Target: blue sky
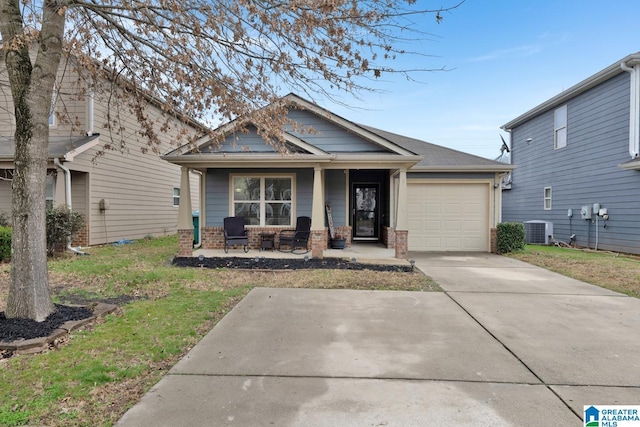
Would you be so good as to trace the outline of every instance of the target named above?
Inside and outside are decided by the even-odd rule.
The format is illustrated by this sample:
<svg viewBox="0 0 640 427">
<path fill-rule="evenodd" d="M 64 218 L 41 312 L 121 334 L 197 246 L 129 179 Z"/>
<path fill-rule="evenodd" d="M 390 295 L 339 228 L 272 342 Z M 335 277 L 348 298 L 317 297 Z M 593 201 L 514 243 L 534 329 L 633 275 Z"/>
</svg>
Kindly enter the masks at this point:
<svg viewBox="0 0 640 427">
<path fill-rule="evenodd" d="M 640 0 L 612 0 L 608 2 L 587 0 L 467 0 L 457 9 L 443 14 L 444 21 L 438 25 L 432 15 L 418 24 L 434 36 L 413 46 L 432 57 L 401 59 L 399 67 L 446 68 L 450 71 L 417 75 L 422 83 L 410 83 L 403 77 L 387 77 L 373 84 L 383 92 L 361 94 L 361 101 L 342 95 L 342 100 L 353 108 L 348 108 L 329 102 L 317 101 L 324 107 L 350 120 L 488 158 L 499 156 L 500 134 L 508 141 L 508 135 L 500 130 L 500 126 L 544 101 L 630 54 L 640 51 Z M 418 0 L 419 4 L 437 8 L 449 4 Z"/>
</svg>

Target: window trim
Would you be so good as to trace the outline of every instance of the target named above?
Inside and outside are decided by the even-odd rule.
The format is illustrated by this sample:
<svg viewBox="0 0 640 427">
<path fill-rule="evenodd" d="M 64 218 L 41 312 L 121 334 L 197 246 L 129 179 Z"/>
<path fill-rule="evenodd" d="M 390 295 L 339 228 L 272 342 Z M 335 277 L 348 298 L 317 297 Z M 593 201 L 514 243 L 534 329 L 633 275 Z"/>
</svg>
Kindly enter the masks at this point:
<svg viewBox="0 0 640 427">
<path fill-rule="evenodd" d="M 173 207 L 179 207 L 180 201 L 180 187 L 173 187 Z M 176 202 L 177 200 L 177 204 Z"/>
<path fill-rule="evenodd" d="M 543 194 L 543 209 L 546 210 L 551 210 L 552 208 L 552 187 L 548 186 L 550 187 L 544 187 Z M 548 190 L 548 195 L 547 193 Z"/>
<path fill-rule="evenodd" d="M 564 148 L 568 145 L 568 130 L 567 132 L 568 124 L 568 110 L 566 104 L 554 110 L 554 149 L 556 150 Z M 564 131 L 563 145 L 559 145 L 559 140 L 558 136 L 561 131 Z M 559 113 L 562 118 L 564 123 L 559 124 L 558 117 Z"/>
<path fill-rule="evenodd" d="M 228 212 L 229 216 L 235 216 L 234 179 L 239 177 L 256 178 L 260 178 L 260 224 L 246 224 L 246 227 L 260 228 L 275 227 L 293 227 L 296 216 L 296 173 L 233 173 L 229 175 L 229 207 Z M 291 180 L 291 202 L 290 224 L 270 225 L 266 224 L 265 211 L 266 213 L 265 205 L 267 201 L 265 198 L 265 178 L 287 178 Z"/>
</svg>

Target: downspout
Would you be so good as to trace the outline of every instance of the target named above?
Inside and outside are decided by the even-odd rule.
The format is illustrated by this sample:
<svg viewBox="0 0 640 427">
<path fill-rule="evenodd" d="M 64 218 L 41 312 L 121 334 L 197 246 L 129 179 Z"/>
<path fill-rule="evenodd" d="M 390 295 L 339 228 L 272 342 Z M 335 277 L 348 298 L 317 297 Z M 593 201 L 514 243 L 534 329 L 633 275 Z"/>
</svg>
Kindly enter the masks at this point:
<svg viewBox="0 0 640 427">
<path fill-rule="evenodd" d="M 90 89 L 88 95 L 87 127 L 86 136 L 93 136 L 94 120 L 94 93 L 93 89 Z"/>
<path fill-rule="evenodd" d="M 632 67 L 629 67 L 624 61 L 620 64 L 623 71 L 630 73 L 630 119 L 629 142 L 629 153 L 633 159 L 638 157 L 640 153 L 640 64 L 636 64 Z"/>
<path fill-rule="evenodd" d="M 69 169 L 61 163 L 58 158 L 54 158 L 54 165 L 59 169 L 63 170 L 65 177 L 65 202 L 68 209 L 71 210 L 72 208 L 71 193 L 71 173 Z M 70 251 L 80 255 L 87 255 L 86 253 L 72 247 L 70 237 L 67 243 L 67 249 Z"/>
</svg>

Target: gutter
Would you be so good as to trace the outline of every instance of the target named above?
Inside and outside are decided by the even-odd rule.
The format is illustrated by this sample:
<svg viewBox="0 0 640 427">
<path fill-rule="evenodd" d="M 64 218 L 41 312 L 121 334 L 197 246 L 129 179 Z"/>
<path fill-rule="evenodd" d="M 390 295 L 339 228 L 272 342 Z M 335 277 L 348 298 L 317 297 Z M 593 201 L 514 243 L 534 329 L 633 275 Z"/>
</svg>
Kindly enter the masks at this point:
<svg viewBox="0 0 640 427">
<path fill-rule="evenodd" d="M 640 64 L 636 61 L 630 64 L 623 60 L 620 64 L 621 69 L 626 72 L 630 73 L 630 114 L 629 137 L 629 153 L 633 160 L 638 157 L 640 153 L 640 68 Z"/>
<path fill-rule="evenodd" d="M 61 163 L 58 158 L 54 158 L 54 165 L 59 169 L 63 170 L 65 177 L 65 203 L 69 210 L 73 209 L 72 208 L 71 191 L 71 173 L 69 169 Z M 86 255 L 88 254 L 72 247 L 70 237 L 67 243 L 67 249 L 79 255 Z"/>
</svg>

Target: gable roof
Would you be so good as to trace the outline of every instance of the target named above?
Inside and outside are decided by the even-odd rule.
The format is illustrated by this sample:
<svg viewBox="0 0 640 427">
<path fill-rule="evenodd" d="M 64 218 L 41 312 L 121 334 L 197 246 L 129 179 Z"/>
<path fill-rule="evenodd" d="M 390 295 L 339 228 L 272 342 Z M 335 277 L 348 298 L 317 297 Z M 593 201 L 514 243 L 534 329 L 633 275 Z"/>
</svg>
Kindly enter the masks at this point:
<svg viewBox="0 0 640 427">
<path fill-rule="evenodd" d="M 330 152 L 317 147 L 308 141 L 314 137 L 305 138 L 305 135 L 291 130 L 284 130 L 285 142 L 298 149 L 285 156 L 275 150 L 267 152 L 228 151 L 200 150 L 209 146 L 210 141 L 202 140 L 197 149 L 186 146 L 180 147 L 161 157 L 169 162 L 195 168 L 204 168 L 215 165 L 230 167 L 256 167 L 268 164 L 272 167 L 291 166 L 292 160 L 299 164 L 323 163 L 332 168 L 352 167 L 375 168 L 386 167 L 393 168 L 405 167 L 413 171 L 438 172 L 506 172 L 515 168 L 514 166 L 465 153 L 365 125 L 355 123 L 341 117 L 295 94 L 289 94 L 281 99 L 285 104 L 297 109 L 309 112 L 338 128 L 380 148 L 379 151 Z M 234 134 L 243 123 L 240 118 L 219 127 L 216 131 L 226 136 Z"/>
<path fill-rule="evenodd" d="M 450 172 L 487 171 L 495 172 L 508 171 L 513 170 L 515 166 L 477 156 L 409 137 L 378 129 L 370 126 L 359 125 L 416 154 L 424 156 L 422 160 L 410 169 L 411 171 Z"/>
<path fill-rule="evenodd" d="M 99 138 L 100 134 L 93 134 L 89 136 L 69 137 L 70 136 L 61 137 L 50 137 L 48 147 L 48 156 L 50 160 L 57 158 L 67 161 L 72 161 L 75 156 L 85 151 L 99 143 Z M 13 138 L 3 137 L 0 136 L 0 161 L 13 161 L 15 153 L 15 143 Z"/>
<path fill-rule="evenodd" d="M 548 110 L 565 103 L 580 94 L 625 71 L 622 67 L 632 67 L 636 65 L 640 65 L 640 51 L 629 55 L 597 73 L 544 102 L 500 127 L 507 131 L 523 123 Z"/>
<path fill-rule="evenodd" d="M 285 105 L 290 107 L 307 111 L 350 133 L 355 134 L 373 144 L 392 154 L 410 156 L 415 154 L 411 152 L 350 121 L 339 116 L 326 109 L 295 94 L 291 93 L 281 98 L 281 102 Z M 290 130 L 284 130 L 283 135 L 286 143 L 302 153 L 315 154 L 320 155 L 328 153 L 306 142 L 303 134 L 298 133 Z M 188 144 L 178 148 L 166 154 L 167 157 L 173 157 L 180 154 L 193 154 L 211 145 L 210 139 L 205 137 L 200 142 L 196 148 L 189 147 Z M 219 127 L 214 131 L 226 136 L 234 134 L 242 126 L 247 124 L 242 116 Z"/>
</svg>

